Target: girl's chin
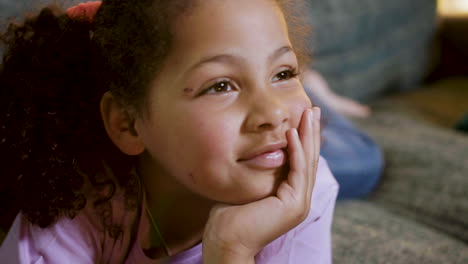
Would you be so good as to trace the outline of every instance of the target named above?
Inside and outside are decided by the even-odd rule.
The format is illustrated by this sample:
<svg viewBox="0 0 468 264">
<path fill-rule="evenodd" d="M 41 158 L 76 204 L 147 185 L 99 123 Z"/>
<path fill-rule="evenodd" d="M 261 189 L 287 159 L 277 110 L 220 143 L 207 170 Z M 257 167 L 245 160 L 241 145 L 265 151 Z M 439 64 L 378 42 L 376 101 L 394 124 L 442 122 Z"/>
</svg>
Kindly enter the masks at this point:
<svg viewBox="0 0 468 264">
<path fill-rule="evenodd" d="M 215 193 L 212 193 L 208 198 L 213 201 L 227 204 L 236 205 L 242 205 L 250 203 L 264 199 L 271 196 L 275 196 L 278 188 L 281 182 L 287 179 L 287 176 L 289 172 L 289 166 L 286 164 L 272 173 L 266 173 L 262 175 L 249 175 L 249 177 L 253 182 L 248 183 L 250 186 L 239 187 L 239 185 L 236 190 L 232 189 L 228 191 L 227 190 L 223 191 L 219 190 Z"/>
<path fill-rule="evenodd" d="M 231 200 L 226 202 L 229 204 L 238 205 L 242 205 L 258 201 L 266 198 L 272 196 L 276 195 L 277 190 L 277 186 L 275 185 L 270 188 L 266 189 L 264 188 L 260 191 L 253 192 L 248 194 L 245 194 L 240 197 L 240 193 L 237 197 L 232 197 L 234 198 L 228 200 Z"/>
<path fill-rule="evenodd" d="M 259 184 L 259 185 L 256 189 L 251 191 L 249 194 L 245 194 L 243 199 L 238 199 L 242 197 L 238 197 L 234 198 L 235 202 L 231 204 L 239 204 L 237 205 L 245 204 L 261 200 L 271 196 L 275 196 L 277 194 L 277 190 L 281 182 L 287 179 L 287 176 L 289 172 L 289 166 L 283 166 L 282 168 L 276 171 L 274 176 L 274 182 L 270 181 L 263 183 Z"/>
</svg>

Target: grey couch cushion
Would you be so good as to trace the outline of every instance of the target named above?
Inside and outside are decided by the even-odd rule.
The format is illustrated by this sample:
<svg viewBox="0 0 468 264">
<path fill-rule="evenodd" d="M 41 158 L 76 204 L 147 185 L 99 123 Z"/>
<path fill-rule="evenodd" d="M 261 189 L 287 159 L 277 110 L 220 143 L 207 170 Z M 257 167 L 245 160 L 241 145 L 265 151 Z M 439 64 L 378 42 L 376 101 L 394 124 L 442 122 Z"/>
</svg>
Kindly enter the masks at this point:
<svg viewBox="0 0 468 264">
<path fill-rule="evenodd" d="M 375 114 L 368 120 L 361 121 L 360 126 L 370 133 L 382 147 L 385 153 L 386 164 L 382 180 L 372 197 L 372 200 L 394 212 L 441 230 L 468 243 L 468 137 L 449 129 L 438 127 L 417 117 L 417 113 L 399 102 L 392 100 L 385 100 L 374 105 Z"/>
<path fill-rule="evenodd" d="M 313 51 L 314 57 L 313 67 L 324 74 L 333 89 L 342 94 L 359 99 L 372 99 L 390 90 L 413 88 L 424 76 L 428 64 L 430 40 L 435 30 L 436 17 L 435 13 L 436 0 L 362 0 L 358 1 L 350 0 L 309 0 L 310 16 L 309 20 L 314 29 L 314 33 L 309 40 L 309 45 Z"/>
<path fill-rule="evenodd" d="M 468 263 L 468 247 L 463 243 L 411 220 L 406 219 L 390 212 L 379 206 L 366 201 L 338 202 L 335 213 L 335 218 L 333 226 L 333 257 L 334 263 L 358 264 L 375 263 L 415 264 L 444 263 Z"/>
</svg>

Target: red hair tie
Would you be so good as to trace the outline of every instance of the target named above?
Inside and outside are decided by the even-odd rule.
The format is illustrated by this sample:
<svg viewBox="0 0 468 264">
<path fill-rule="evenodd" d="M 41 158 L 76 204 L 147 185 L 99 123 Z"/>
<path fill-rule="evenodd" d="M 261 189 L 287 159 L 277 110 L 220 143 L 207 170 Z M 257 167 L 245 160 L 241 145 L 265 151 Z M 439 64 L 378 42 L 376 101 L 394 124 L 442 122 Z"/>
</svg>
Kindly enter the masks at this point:
<svg viewBox="0 0 468 264">
<path fill-rule="evenodd" d="M 85 21 L 91 23 L 92 23 L 95 15 L 101 4 L 101 1 L 90 1 L 88 2 L 79 4 L 69 8 L 66 10 L 66 14 L 72 19 Z"/>
</svg>

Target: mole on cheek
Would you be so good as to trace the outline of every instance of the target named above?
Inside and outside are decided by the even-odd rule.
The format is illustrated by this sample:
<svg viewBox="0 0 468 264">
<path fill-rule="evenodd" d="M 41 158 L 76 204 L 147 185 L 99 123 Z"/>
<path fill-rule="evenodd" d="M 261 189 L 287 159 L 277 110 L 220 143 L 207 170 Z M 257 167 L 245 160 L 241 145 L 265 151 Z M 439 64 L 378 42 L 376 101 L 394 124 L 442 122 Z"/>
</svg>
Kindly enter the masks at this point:
<svg viewBox="0 0 468 264">
<path fill-rule="evenodd" d="M 196 178 L 193 173 L 190 173 L 189 176 L 190 180 L 195 184 L 196 182 Z"/>
<path fill-rule="evenodd" d="M 184 93 L 189 93 L 193 92 L 193 89 L 191 88 L 185 88 L 184 91 Z"/>
</svg>

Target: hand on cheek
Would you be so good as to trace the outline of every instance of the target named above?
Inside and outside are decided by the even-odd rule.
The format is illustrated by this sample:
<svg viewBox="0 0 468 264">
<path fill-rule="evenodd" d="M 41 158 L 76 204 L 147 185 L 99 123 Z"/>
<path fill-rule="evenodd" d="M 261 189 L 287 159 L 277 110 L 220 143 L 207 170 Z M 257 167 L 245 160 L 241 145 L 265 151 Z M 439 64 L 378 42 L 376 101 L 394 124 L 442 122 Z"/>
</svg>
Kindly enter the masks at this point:
<svg viewBox="0 0 468 264">
<path fill-rule="evenodd" d="M 205 228 L 203 239 L 203 253 L 204 263 L 254 263 L 254 256 L 264 247 L 273 240 L 292 229 L 304 220 L 309 212 L 312 193 L 315 181 L 320 149 L 320 109 L 315 107 L 304 111 L 298 129 L 292 128 L 287 131 L 288 146 L 290 169 L 288 176 L 278 187 L 277 194 L 255 202 L 238 206 L 233 206 L 221 204 L 217 205 L 211 210 L 209 219 Z"/>
</svg>

